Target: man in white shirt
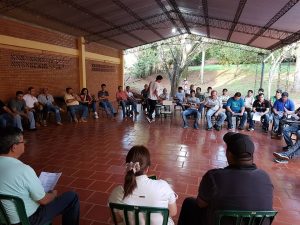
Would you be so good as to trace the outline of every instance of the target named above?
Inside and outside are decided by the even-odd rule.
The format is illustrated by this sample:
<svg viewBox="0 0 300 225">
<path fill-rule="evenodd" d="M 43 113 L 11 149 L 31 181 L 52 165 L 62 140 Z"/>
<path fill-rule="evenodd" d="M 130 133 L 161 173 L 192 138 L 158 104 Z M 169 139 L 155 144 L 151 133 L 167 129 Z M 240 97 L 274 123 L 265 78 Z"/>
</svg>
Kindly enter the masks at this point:
<svg viewBox="0 0 300 225">
<path fill-rule="evenodd" d="M 161 75 L 159 75 L 156 77 L 156 81 L 152 82 L 150 82 L 149 87 L 149 96 L 148 100 L 149 106 L 149 113 L 147 117 L 146 117 L 149 123 L 153 122 L 153 115 L 152 115 L 155 110 L 157 102 L 160 98 L 159 97 L 159 82 L 160 84 L 163 78 Z"/>
<path fill-rule="evenodd" d="M 27 108 L 29 108 L 29 110 L 33 112 L 35 119 L 36 122 L 39 123 L 42 121 L 43 110 L 43 106 L 40 104 L 35 96 L 36 96 L 36 91 L 34 87 L 29 87 L 28 89 L 28 93 L 23 96 L 23 98 L 25 101 Z"/>
<path fill-rule="evenodd" d="M 222 91 L 222 95 L 220 96 L 219 97 L 219 98 L 221 101 L 224 109 L 226 109 L 226 105 L 228 100 L 230 97 L 231 96 L 227 95 L 228 91 L 225 87 Z"/>
<path fill-rule="evenodd" d="M 244 99 L 245 105 L 245 111 L 247 112 L 247 116 L 248 122 L 251 118 L 251 114 L 253 106 L 254 101 L 255 99 L 253 95 L 253 90 L 248 90 L 247 95 Z"/>
<path fill-rule="evenodd" d="M 81 100 L 79 96 L 75 94 L 74 93 L 72 88 L 66 88 L 66 93 L 64 97 L 64 99 L 69 110 L 71 114 L 72 118 L 77 124 L 78 120 L 76 114 L 77 111 L 82 111 L 82 113 L 79 121 L 82 122 L 87 122 L 88 112 L 88 106 L 84 105 L 79 103 Z"/>
<path fill-rule="evenodd" d="M 42 92 L 38 97 L 38 101 L 42 104 L 44 108 L 43 123 L 44 124 L 46 124 L 46 119 L 48 112 L 53 112 L 55 113 L 56 121 L 57 125 L 62 125 L 60 111 L 64 111 L 56 105 L 53 96 L 50 94 L 49 93 L 48 88 L 44 88 L 43 87 Z"/>
<path fill-rule="evenodd" d="M 211 93 L 211 96 L 206 99 L 205 105 L 207 108 L 206 118 L 207 120 L 207 130 L 211 131 L 212 129 L 212 122 L 211 120 L 213 115 L 216 119 L 216 124 L 213 126 L 217 131 L 221 130 L 221 126 L 222 126 L 226 118 L 226 114 L 223 112 L 222 111 L 222 106 L 223 106 L 221 101 L 218 97 L 217 95 L 217 91 L 213 90 Z"/>
<path fill-rule="evenodd" d="M 126 92 L 128 97 L 127 99 L 130 105 L 132 105 L 133 110 L 136 116 L 137 115 L 140 113 L 137 111 L 137 101 L 134 96 L 135 95 L 131 92 L 130 87 L 131 86 L 126 86 Z"/>
</svg>

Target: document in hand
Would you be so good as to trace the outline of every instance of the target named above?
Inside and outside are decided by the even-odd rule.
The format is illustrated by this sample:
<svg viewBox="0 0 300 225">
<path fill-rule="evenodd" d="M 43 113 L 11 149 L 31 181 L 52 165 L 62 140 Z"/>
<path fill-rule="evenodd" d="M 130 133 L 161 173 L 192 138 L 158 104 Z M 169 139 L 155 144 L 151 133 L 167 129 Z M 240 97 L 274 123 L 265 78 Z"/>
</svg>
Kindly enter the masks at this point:
<svg viewBox="0 0 300 225">
<path fill-rule="evenodd" d="M 58 181 L 62 173 L 53 173 L 45 172 L 41 172 L 40 176 L 39 177 L 40 180 L 42 185 L 43 186 L 46 193 L 50 191 L 54 190 L 54 188 Z"/>
<path fill-rule="evenodd" d="M 253 120 L 256 121 L 261 121 L 261 117 L 260 113 L 256 112 L 253 114 Z"/>
</svg>

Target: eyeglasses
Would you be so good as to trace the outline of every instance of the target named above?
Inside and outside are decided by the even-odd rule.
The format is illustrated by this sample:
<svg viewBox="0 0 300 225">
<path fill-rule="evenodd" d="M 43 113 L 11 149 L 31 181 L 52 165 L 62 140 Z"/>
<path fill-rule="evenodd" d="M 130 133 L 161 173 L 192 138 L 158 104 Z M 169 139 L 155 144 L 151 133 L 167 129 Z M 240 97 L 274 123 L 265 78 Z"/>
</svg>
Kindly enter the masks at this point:
<svg viewBox="0 0 300 225">
<path fill-rule="evenodd" d="M 21 144 L 26 144 L 27 142 L 28 141 L 25 140 L 15 143 L 16 145 Z"/>
</svg>

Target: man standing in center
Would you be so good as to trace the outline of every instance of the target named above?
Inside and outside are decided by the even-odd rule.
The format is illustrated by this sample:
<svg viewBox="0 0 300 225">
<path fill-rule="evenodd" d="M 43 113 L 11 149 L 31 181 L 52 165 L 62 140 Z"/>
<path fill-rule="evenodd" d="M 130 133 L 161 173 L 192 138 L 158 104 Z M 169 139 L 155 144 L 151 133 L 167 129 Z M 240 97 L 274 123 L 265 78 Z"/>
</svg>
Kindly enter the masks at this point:
<svg viewBox="0 0 300 225">
<path fill-rule="evenodd" d="M 159 82 L 160 84 L 163 78 L 161 75 L 158 75 L 155 82 L 150 82 L 149 87 L 149 99 L 148 97 L 149 108 L 150 108 L 148 116 L 146 117 L 149 123 L 154 122 L 153 115 L 152 115 L 155 110 L 156 105 L 158 100 L 159 100 Z"/>
</svg>

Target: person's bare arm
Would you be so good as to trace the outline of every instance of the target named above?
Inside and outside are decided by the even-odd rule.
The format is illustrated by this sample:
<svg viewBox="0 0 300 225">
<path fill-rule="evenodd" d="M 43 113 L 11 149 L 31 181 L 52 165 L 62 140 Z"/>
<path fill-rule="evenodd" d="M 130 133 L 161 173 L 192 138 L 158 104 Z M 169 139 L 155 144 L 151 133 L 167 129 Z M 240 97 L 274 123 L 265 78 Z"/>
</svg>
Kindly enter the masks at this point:
<svg viewBox="0 0 300 225">
<path fill-rule="evenodd" d="M 168 205 L 169 213 L 170 216 L 172 217 L 176 215 L 177 213 L 177 207 L 176 202 L 173 203 Z"/>
<path fill-rule="evenodd" d="M 39 204 L 44 205 L 45 205 L 51 202 L 55 199 L 57 195 L 57 191 L 55 190 L 51 191 L 53 192 L 46 193 L 46 194 L 43 198 L 38 201 Z"/>
</svg>

